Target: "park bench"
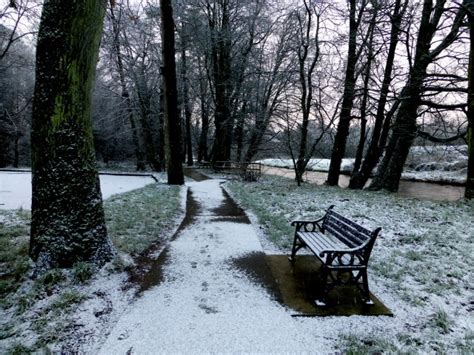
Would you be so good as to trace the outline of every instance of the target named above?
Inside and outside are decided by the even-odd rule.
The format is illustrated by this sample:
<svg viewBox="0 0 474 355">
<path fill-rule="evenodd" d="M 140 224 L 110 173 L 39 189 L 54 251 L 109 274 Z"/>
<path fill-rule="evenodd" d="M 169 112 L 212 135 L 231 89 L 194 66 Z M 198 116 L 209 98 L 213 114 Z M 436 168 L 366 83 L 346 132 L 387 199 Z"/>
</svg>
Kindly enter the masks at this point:
<svg viewBox="0 0 474 355">
<path fill-rule="evenodd" d="M 367 275 L 367 266 L 374 243 L 381 228 L 370 231 L 354 222 L 333 211 L 334 206 L 330 206 L 323 217 L 315 221 L 294 221 L 290 224 L 295 227 L 294 243 L 289 261 L 295 262 L 295 256 L 299 249 L 306 247 L 321 261 L 322 265 L 321 273 L 323 290 L 321 299 L 316 300 L 316 305 L 321 306 L 326 305 L 326 296 L 332 288 L 339 285 L 354 285 L 361 291 L 363 300 L 367 304 L 373 304 L 370 298 Z"/>
</svg>

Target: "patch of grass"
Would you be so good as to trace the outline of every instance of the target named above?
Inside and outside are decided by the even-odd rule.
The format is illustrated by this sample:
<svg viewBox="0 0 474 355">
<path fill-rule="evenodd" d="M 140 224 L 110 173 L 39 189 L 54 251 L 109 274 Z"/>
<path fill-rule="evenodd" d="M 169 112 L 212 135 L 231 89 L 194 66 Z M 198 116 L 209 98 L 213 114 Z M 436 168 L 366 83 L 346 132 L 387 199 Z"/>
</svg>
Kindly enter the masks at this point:
<svg viewBox="0 0 474 355">
<path fill-rule="evenodd" d="M 390 340 L 374 334 L 370 334 L 365 336 L 356 335 L 352 334 L 347 334 L 342 336 L 339 342 L 338 347 L 344 354 L 348 355 L 392 353 L 396 352 L 398 350 L 396 345 Z"/>
<path fill-rule="evenodd" d="M 92 277 L 94 274 L 96 269 L 94 265 L 90 263 L 84 262 L 79 262 L 74 264 L 73 269 L 74 280 L 80 283 L 85 283 L 89 281 Z"/>
<path fill-rule="evenodd" d="M 57 300 L 56 300 L 50 305 L 49 309 L 55 312 L 61 312 L 69 310 L 72 307 L 77 305 L 87 298 L 84 294 L 74 290 L 70 290 L 62 293 Z"/>
<path fill-rule="evenodd" d="M 449 316 L 444 310 L 439 310 L 435 313 L 434 313 L 430 321 L 430 323 L 441 331 L 441 333 L 446 334 L 450 332 L 453 324 L 453 321 Z"/>
<path fill-rule="evenodd" d="M 16 310 L 17 314 L 21 314 L 27 310 L 32 307 L 39 298 L 37 293 L 33 292 L 30 292 L 18 298 L 17 304 L 17 308 Z"/>
<path fill-rule="evenodd" d="M 14 333 L 14 325 L 11 323 L 7 323 L 0 326 L 0 340 L 2 340 L 11 337 Z"/>
<path fill-rule="evenodd" d="M 16 291 L 21 284 L 26 274 L 30 271 L 31 267 L 28 255 L 29 231 L 29 213 L 21 210 L 0 211 L 0 215 L 5 222 L 1 224 L 0 233 L 0 273 L 2 277 L 0 284 L 0 299 L 4 300 L 10 294 Z M 0 302 L 4 305 L 8 303 Z"/>
<path fill-rule="evenodd" d="M 30 348 L 26 346 L 21 343 L 14 343 L 7 352 L 8 355 L 21 355 L 33 353 L 33 349 Z"/>
<path fill-rule="evenodd" d="M 79 304 L 87 298 L 85 295 L 75 290 L 67 290 L 61 294 L 52 302 L 36 313 L 36 317 L 32 320 L 32 328 L 38 333 L 39 339 L 36 345 L 37 347 L 41 347 L 49 343 L 57 340 L 61 337 L 64 330 L 69 323 L 67 315 L 71 313 Z"/>
<path fill-rule="evenodd" d="M 39 277 L 36 281 L 37 287 L 50 287 L 58 284 L 65 279 L 65 275 L 63 273 L 61 269 L 51 269 L 46 272 Z"/>
<path fill-rule="evenodd" d="M 420 253 L 414 250 L 408 250 L 404 255 L 404 257 L 411 261 L 422 261 L 423 259 L 423 255 Z"/>
<path fill-rule="evenodd" d="M 109 234 L 115 246 L 120 250 L 126 253 L 133 254 L 137 254 L 146 249 L 154 242 L 159 241 L 162 236 L 164 231 L 170 226 L 171 222 L 176 215 L 180 207 L 180 187 L 174 186 L 152 184 L 146 187 L 115 196 L 105 201 L 104 206 Z"/>
<path fill-rule="evenodd" d="M 459 354 L 474 354 L 474 332 L 471 331 L 466 333 L 462 339 L 458 339 L 456 342 L 456 347 Z"/>
</svg>

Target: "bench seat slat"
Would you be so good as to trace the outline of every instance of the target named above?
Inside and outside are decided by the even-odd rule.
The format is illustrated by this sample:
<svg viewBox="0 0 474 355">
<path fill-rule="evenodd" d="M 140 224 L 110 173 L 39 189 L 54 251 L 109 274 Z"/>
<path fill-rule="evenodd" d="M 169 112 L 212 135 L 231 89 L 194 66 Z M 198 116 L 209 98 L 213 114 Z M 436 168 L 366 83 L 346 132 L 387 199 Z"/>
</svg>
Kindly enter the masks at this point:
<svg viewBox="0 0 474 355">
<path fill-rule="evenodd" d="M 328 215 L 324 220 L 323 224 L 331 224 L 343 230 L 347 231 L 356 236 L 360 238 L 366 239 L 370 238 L 371 234 L 372 233 L 364 228 L 359 228 L 353 223 L 350 224 L 340 219 L 333 215 Z"/>
<path fill-rule="evenodd" d="M 343 216 L 338 213 L 332 210 L 327 213 L 326 217 L 334 218 L 336 220 L 340 221 L 346 225 L 347 227 L 352 229 L 356 231 L 361 234 L 369 236 L 371 235 L 371 231 L 370 231 L 362 226 L 350 220 Z"/>
<path fill-rule="evenodd" d="M 362 245 L 365 241 L 364 239 L 360 238 L 357 237 L 345 230 L 333 225 L 332 223 L 328 224 L 328 222 L 325 226 L 326 231 L 327 231 L 332 234 L 337 238 L 343 243 L 348 245 L 353 248 Z"/>
<path fill-rule="evenodd" d="M 336 250 L 341 251 L 346 250 L 349 248 L 337 239 L 329 235 L 316 232 L 298 232 L 298 236 L 303 240 L 311 251 L 324 263 L 326 263 L 326 255 L 322 257 L 319 255 L 322 251 L 327 250 Z M 350 259 L 347 255 L 342 257 L 344 263 L 349 263 Z"/>
<path fill-rule="evenodd" d="M 366 231 L 363 232 L 346 223 L 331 216 L 324 219 L 323 226 L 331 225 L 335 228 L 340 229 L 344 231 L 349 233 L 358 239 L 364 241 L 370 238 L 372 232 Z"/>
</svg>

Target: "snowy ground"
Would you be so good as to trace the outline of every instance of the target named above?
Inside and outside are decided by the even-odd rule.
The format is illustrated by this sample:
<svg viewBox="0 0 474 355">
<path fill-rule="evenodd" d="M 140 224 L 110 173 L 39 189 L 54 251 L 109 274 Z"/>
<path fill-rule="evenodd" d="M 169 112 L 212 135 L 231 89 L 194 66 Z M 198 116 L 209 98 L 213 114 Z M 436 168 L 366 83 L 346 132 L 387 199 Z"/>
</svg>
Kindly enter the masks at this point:
<svg viewBox="0 0 474 355">
<path fill-rule="evenodd" d="M 263 179 L 261 183 L 247 184 L 233 181 L 229 187 L 241 199 L 242 205 L 251 208 L 260 220 L 258 229 L 248 225 L 213 221 L 211 208 L 216 207 L 222 199 L 217 180 L 190 184 L 190 189 L 203 208 L 197 220 L 172 243 L 169 261 L 165 268 L 165 281 L 142 296 L 120 320 L 101 349 L 102 354 L 130 352 L 134 353 L 172 352 L 189 353 L 248 353 L 334 353 L 336 349 L 364 351 L 441 352 L 473 352 L 474 325 L 470 316 L 472 309 L 472 231 L 466 219 L 472 220 L 472 205 L 460 203 L 452 204 L 400 199 L 386 194 L 360 192 L 357 199 L 340 189 L 309 186 L 299 189 L 288 179 Z M 272 300 L 261 285 L 253 283 L 230 263 L 231 257 L 262 250 L 258 234 L 266 240 L 264 252 L 287 252 L 292 230 L 281 232 L 280 223 L 289 226 L 288 220 L 313 215 L 334 202 L 338 210 L 371 228 L 382 225 L 385 231 L 375 247 L 371 273 L 371 289 L 395 314 L 395 318 L 354 316 L 350 317 L 293 318 L 290 311 Z M 280 235 L 272 236 L 270 230 L 280 231 Z M 268 213 L 268 220 L 260 218 L 262 213 Z"/>
<path fill-rule="evenodd" d="M 31 207 L 31 173 L 25 172 L 0 172 L 0 209 L 16 209 L 20 208 L 29 210 Z M 106 199 L 112 195 L 121 193 L 143 187 L 154 182 L 153 178 L 149 176 L 130 176 L 108 175 L 100 175 L 101 187 L 103 199 Z"/>
<path fill-rule="evenodd" d="M 298 188 L 291 179 L 264 177 L 257 183 L 230 182 L 225 185 L 250 213 L 253 225 L 216 220 L 214 208 L 219 207 L 225 199 L 218 180 L 187 183 L 188 187 L 201 208 L 196 219 L 181 232 L 177 239 L 169 243 L 169 258 L 164 267 L 164 280 L 132 303 L 132 293 L 121 290 L 125 277 L 106 269 L 88 286 L 77 285 L 72 290 L 85 299 L 72 312 L 74 332 L 51 350 L 72 350 L 84 353 L 157 353 L 333 353 L 340 351 L 359 353 L 399 352 L 408 353 L 474 353 L 473 288 L 474 281 L 473 244 L 474 205 L 470 202 L 433 202 L 402 198 L 390 194 L 347 190 L 331 187 L 306 184 Z M 371 291 L 393 311 L 395 317 L 368 317 L 364 316 L 299 318 L 291 317 L 292 312 L 273 300 L 262 286 L 253 282 L 231 262 L 231 258 L 262 250 L 268 253 L 288 253 L 292 234 L 290 220 L 319 216 L 331 204 L 336 204 L 336 210 L 371 229 L 380 226 L 384 228 L 373 251 L 369 274 Z M 63 305 L 72 295 L 62 292 L 50 306 L 39 305 L 26 314 L 33 316 L 32 326 L 48 328 L 52 343 L 58 340 L 54 337 L 58 322 L 54 305 Z M 20 341 L 32 339 L 27 330 Z M 86 342 L 78 343 L 78 337 L 87 338 Z M 10 311 L 7 317 L 16 317 Z"/>
<path fill-rule="evenodd" d="M 406 163 L 402 177 L 403 179 L 419 181 L 432 182 L 452 183 L 456 184 L 465 183 L 467 174 L 467 146 L 445 146 L 440 145 L 436 146 L 418 146 L 412 147 Z M 309 161 L 307 170 L 314 171 L 327 172 L 329 169 L 330 159 L 314 158 Z M 276 158 L 259 160 L 258 162 L 269 166 L 293 169 L 293 163 L 291 159 L 277 159 Z M 350 173 L 353 169 L 354 163 L 354 159 L 347 158 L 342 160 L 341 169 L 342 172 Z"/>
<path fill-rule="evenodd" d="M 474 353 L 474 320 L 472 316 L 474 300 L 474 253 L 474 203 L 465 201 L 451 202 L 435 202 L 404 198 L 380 192 L 353 191 L 339 188 L 308 184 L 298 187 L 288 178 L 266 177 L 257 183 L 245 183 L 234 181 L 226 185 L 241 205 L 252 212 L 252 221 L 260 226 L 259 230 L 269 241 L 265 248 L 272 253 L 279 251 L 289 253 L 292 241 L 292 229 L 289 222 L 293 220 L 308 219 L 313 220 L 324 213 L 324 209 L 334 204 L 337 211 L 371 229 L 382 226 L 382 232 L 375 245 L 369 266 L 369 277 L 372 291 L 393 311 L 395 318 L 376 317 L 318 318 L 305 321 L 305 326 L 309 335 L 317 337 L 321 334 L 331 339 L 330 328 L 336 337 L 343 339 L 342 349 L 365 353 L 381 351 L 415 353 Z"/>
</svg>

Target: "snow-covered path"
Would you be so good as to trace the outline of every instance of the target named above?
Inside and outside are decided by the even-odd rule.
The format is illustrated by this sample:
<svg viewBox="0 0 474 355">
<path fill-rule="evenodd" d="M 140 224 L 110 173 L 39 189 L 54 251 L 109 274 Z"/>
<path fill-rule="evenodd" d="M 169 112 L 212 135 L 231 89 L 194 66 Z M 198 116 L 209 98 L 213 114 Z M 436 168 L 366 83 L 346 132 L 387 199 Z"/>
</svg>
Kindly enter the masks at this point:
<svg viewBox="0 0 474 355">
<path fill-rule="evenodd" d="M 213 210 L 225 203 L 226 197 L 219 185 L 219 180 L 207 180 L 188 184 L 192 195 L 199 204 L 200 208 L 194 222 L 181 231 L 179 236 L 170 244 L 168 261 L 164 268 L 164 281 L 143 294 L 121 318 L 101 348 L 101 354 L 150 353 L 191 353 L 292 352 L 296 351 L 317 352 L 328 352 L 331 348 L 323 337 L 305 336 L 299 321 L 291 317 L 291 313 L 274 301 L 264 288 L 252 282 L 240 271 L 233 266 L 232 259 L 263 250 L 251 224 L 231 222 L 232 218 L 225 218 Z"/>
</svg>

